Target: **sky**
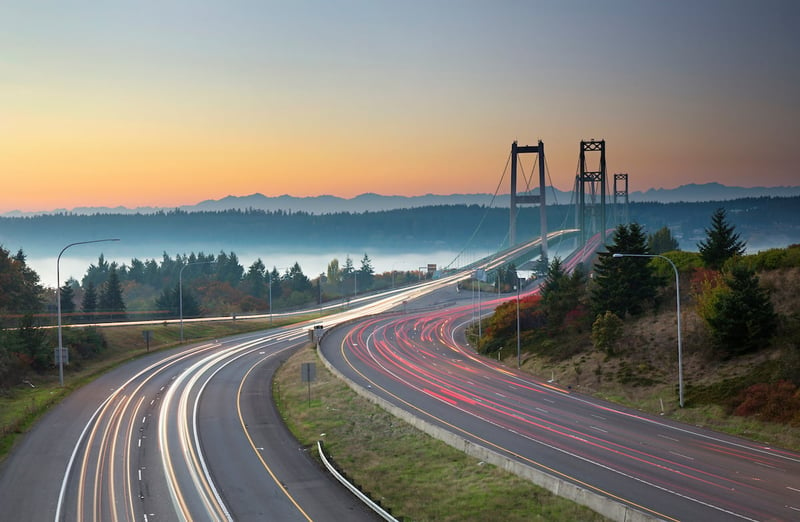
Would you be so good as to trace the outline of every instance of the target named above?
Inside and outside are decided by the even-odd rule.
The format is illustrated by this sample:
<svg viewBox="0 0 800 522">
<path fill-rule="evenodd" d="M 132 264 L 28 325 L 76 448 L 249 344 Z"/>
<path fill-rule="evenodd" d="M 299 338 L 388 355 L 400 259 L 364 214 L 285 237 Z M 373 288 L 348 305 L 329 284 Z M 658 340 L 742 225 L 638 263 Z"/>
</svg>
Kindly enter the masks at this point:
<svg viewBox="0 0 800 522">
<path fill-rule="evenodd" d="M 608 174 L 628 172 L 631 191 L 710 182 L 741 186 L 800 185 L 795 141 L 800 134 L 800 1 L 717 0 L 496 1 L 217 1 L 33 1 L 0 3 L 0 212 L 49 210 L 85 206 L 178 206 L 231 195 L 355 196 L 359 194 L 410 195 L 509 192 L 507 165 L 511 144 L 544 142 L 550 183 L 563 190 L 573 187 L 581 139 L 605 139 Z M 522 167 L 530 172 L 534 158 L 526 154 Z"/>
</svg>

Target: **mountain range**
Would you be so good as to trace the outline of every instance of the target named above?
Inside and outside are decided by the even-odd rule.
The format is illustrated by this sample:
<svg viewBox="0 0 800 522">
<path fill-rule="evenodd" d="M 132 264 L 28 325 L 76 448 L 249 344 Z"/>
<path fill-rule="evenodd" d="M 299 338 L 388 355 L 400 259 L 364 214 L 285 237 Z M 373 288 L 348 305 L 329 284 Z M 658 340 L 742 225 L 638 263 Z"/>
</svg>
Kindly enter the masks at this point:
<svg viewBox="0 0 800 522">
<path fill-rule="evenodd" d="M 476 205 L 508 208 L 510 199 L 509 194 L 468 194 L 405 196 L 388 196 L 371 193 L 362 194 L 352 198 L 344 198 L 328 195 L 308 197 L 297 197 L 286 195 L 271 197 L 256 193 L 248 196 L 227 196 L 217 200 L 206 200 L 193 205 L 174 207 L 81 207 L 34 212 L 12 211 L 0 215 L 4 217 L 18 217 L 54 214 L 90 215 L 97 214 L 152 214 L 177 208 L 186 212 L 221 211 L 232 209 L 301 212 L 313 214 L 326 214 L 344 212 L 358 213 L 443 205 Z M 658 202 L 663 203 L 686 202 L 721 201 L 753 197 L 787 197 L 800 195 L 800 186 L 758 187 L 736 187 L 713 182 L 702 184 L 689 184 L 670 189 L 662 188 L 631 192 L 628 199 L 632 202 Z M 566 204 L 574 201 L 573 193 L 549 187 L 547 194 L 548 204 Z M 608 203 L 613 200 L 613 192 L 607 191 Z M 537 194 L 539 190 L 534 190 L 531 194 Z"/>
</svg>

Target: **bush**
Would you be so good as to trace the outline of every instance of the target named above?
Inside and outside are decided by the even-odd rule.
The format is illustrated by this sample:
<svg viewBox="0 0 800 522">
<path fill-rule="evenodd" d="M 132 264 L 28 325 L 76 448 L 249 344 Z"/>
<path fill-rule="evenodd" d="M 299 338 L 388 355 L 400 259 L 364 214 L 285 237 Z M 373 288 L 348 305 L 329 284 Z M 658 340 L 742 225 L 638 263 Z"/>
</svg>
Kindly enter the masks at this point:
<svg viewBox="0 0 800 522">
<path fill-rule="evenodd" d="M 617 315 L 607 310 L 604 314 L 599 314 L 592 326 L 592 341 L 595 348 L 604 352 L 609 356 L 614 355 L 614 347 L 621 336 L 622 332 L 623 322 Z"/>
<path fill-rule="evenodd" d="M 800 424 L 800 391 L 795 384 L 785 380 L 772 383 L 761 383 L 750 386 L 740 393 L 736 400 L 737 405 L 734 409 L 734 414 L 740 416 L 758 416 L 761 420 L 782 423 Z"/>
</svg>

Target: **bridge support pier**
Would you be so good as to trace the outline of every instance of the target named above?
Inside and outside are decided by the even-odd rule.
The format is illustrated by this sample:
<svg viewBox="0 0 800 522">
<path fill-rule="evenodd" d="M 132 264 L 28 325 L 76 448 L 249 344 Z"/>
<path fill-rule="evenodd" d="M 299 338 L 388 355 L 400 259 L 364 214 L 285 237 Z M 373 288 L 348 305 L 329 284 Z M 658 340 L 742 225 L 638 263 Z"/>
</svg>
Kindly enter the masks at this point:
<svg viewBox="0 0 800 522">
<path fill-rule="evenodd" d="M 540 139 L 537 146 L 519 146 L 515 140 L 512 144 L 511 153 L 511 179 L 510 202 L 509 246 L 514 246 L 516 241 L 517 204 L 538 204 L 540 208 L 540 220 L 542 251 L 542 259 L 547 260 L 548 256 L 547 245 L 546 191 L 545 186 L 545 160 L 543 143 Z M 539 174 L 539 195 L 526 194 L 517 195 L 517 174 L 518 154 L 533 153 L 538 154 Z"/>
<path fill-rule="evenodd" d="M 580 142 L 580 171 L 576 180 L 576 189 L 578 193 L 577 203 L 578 207 L 576 228 L 580 229 L 580 245 L 585 244 L 588 236 L 592 233 L 599 232 L 605 235 L 606 223 L 606 173 L 605 140 L 596 141 L 592 140 Z M 594 171 L 588 171 L 586 165 L 586 152 L 600 152 L 599 168 Z M 600 206 L 599 227 L 597 222 L 595 197 L 597 193 L 597 185 L 600 185 Z M 586 185 L 590 191 L 590 206 L 591 220 L 587 227 Z"/>
</svg>

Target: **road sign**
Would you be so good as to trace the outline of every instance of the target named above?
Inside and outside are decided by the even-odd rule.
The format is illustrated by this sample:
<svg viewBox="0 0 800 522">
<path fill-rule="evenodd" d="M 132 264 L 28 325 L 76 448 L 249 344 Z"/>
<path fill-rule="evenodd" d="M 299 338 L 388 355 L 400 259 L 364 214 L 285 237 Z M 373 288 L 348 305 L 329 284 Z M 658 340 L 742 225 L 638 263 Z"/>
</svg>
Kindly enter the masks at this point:
<svg viewBox="0 0 800 522">
<path fill-rule="evenodd" d="M 301 372 L 302 382 L 311 382 L 315 381 L 316 377 L 316 367 L 314 362 L 309 362 L 307 363 L 302 363 Z"/>
<path fill-rule="evenodd" d="M 68 365 L 69 363 L 69 355 L 68 348 L 64 347 L 59 350 L 57 346 L 54 350 L 54 364 L 57 365 L 61 364 Z"/>
</svg>

